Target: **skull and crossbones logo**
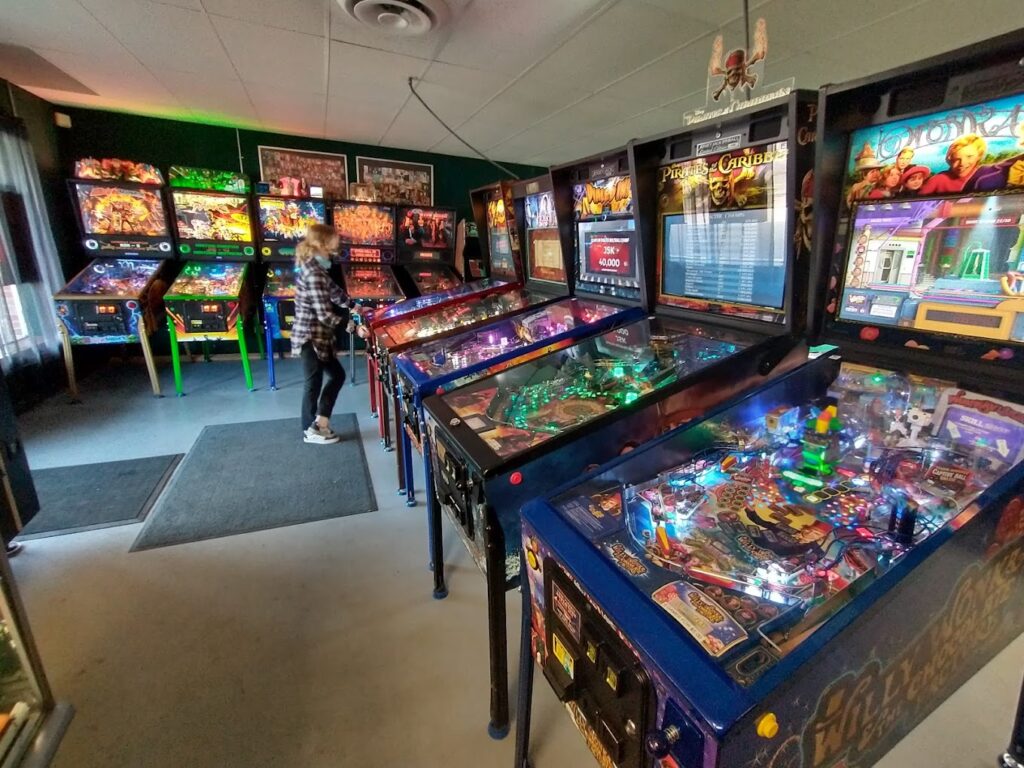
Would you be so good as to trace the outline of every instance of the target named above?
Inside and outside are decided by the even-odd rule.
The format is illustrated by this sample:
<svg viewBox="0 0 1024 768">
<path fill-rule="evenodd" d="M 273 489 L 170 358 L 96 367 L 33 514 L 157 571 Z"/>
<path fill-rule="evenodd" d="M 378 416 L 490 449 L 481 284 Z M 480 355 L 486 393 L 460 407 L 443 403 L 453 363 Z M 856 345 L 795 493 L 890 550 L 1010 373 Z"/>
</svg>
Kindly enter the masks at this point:
<svg viewBox="0 0 1024 768">
<path fill-rule="evenodd" d="M 723 64 L 723 38 L 720 34 L 714 40 L 708 74 L 712 76 L 720 76 L 724 78 L 720 86 L 712 95 L 713 101 L 718 101 L 727 89 L 732 97 L 738 89 L 748 92 L 755 86 L 758 80 L 758 75 L 750 70 L 753 65 L 765 59 L 767 52 L 767 42 L 766 21 L 762 18 L 756 22 L 753 53 L 748 57 L 746 49 L 735 49 L 729 53 Z"/>
</svg>

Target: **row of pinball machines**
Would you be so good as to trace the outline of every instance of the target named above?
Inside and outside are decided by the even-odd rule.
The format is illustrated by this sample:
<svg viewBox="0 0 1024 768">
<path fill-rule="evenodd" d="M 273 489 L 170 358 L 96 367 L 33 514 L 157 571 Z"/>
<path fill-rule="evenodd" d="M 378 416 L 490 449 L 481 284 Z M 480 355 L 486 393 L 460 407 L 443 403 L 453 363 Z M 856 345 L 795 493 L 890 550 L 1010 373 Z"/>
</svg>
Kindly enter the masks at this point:
<svg viewBox="0 0 1024 768">
<path fill-rule="evenodd" d="M 812 101 L 799 94 L 693 124 L 675 135 L 628 145 L 641 248 L 654 250 L 655 323 L 695 322 L 703 331 L 682 358 L 713 373 L 694 388 L 657 378 L 678 365 L 670 331 L 624 338 L 606 335 L 425 401 L 438 496 L 445 511 L 457 512 L 466 542 L 524 592 L 515 768 L 527 768 L 535 664 L 562 703 L 600 766 L 619 768 L 868 768 L 1024 629 L 1024 34 L 1018 32 L 851 83 L 824 86 Z M 743 361 L 757 345 L 743 320 L 760 320 L 797 343 L 796 333 L 825 348 L 758 381 Z M 1019 763 L 1021 716 L 1003 766 Z M 781 282 L 769 273 L 785 260 L 788 273 Z M 604 366 L 613 337 L 622 351 Z M 504 549 L 487 541 L 500 531 Z"/>
<path fill-rule="evenodd" d="M 486 578 L 490 651 L 490 733 L 498 739 L 509 732 L 505 591 L 521 585 L 524 599 L 517 768 L 526 768 L 534 661 L 539 664 L 602 767 L 868 766 L 1024 628 L 1024 395 L 1020 357 L 1024 331 L 1024 99 L 1020 87 L 1024 36 L 1015 34 L 863 81 L 806 92 L 785 88 L 687 121 L 686 127 L 552 169 L 547 179 L 501 184 L 471 193 L 480 231 L 479 281 L 428 306 L 400 305 L 371 319 L 376 400 L 384 440 L 393 414 L 400 491 L 413 504 L 412 452 L 423 453 L 434 597 L 446 597 L 441 526 L 447 516 Z"/>
<path fill-rule="evenodd" d="M 167 193 L 162 173 L 152 165 L 114 159 L 78 161 L 70 186 L 86 251 L 94 259 L 55 296 L 70 389 L 77 396 L 72 349 L 77 345 L 140 343 L 155 396 L 161 392 L 149 337 L 166 321 L 177 394 L 183 394 L 179 343 L 201 342 L 207 358 L 209 341 L 237 342 L 247 387 L 254 389 L 245 330 L 261 308 L 264 333 L 251 329 L 262 354 L 266 342 L 269 386 L 275 389 L 274 353 L 276 341 L 289 338 L 294 315 L 295 247 L 313 223 L 333 223 L 341 243 L 332 274 L 357 302 L 377 305 L 448 289 L 462 282 L 454 267 L 454 210 L 339 201 L 330 206 L 321 198 L 258 194 L 251 196 L 248 178 L 241 174 L 172 165 Z M 255 261 L 262 262 L 264 270 L 252 270 Z"/>
</svg>

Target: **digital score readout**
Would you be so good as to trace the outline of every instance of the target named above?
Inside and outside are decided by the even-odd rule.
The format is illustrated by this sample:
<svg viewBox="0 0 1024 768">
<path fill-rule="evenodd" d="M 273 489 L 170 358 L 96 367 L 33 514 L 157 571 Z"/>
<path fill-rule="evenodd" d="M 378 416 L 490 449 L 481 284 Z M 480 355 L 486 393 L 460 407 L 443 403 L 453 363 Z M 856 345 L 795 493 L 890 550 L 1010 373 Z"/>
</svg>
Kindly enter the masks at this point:
<svg viewBox="0 0 1024 768">
<path fill-rule="evenodd" d="M 589 235 L 587 246 L 587 271 L 593 274 L 600 274 L 621 277 L 631 277 L 635 272 L 633 260 L 634 248 L 634 234 L 629 232 L 611 232 L 607 233 L 593 233 Z"/>
</svg>

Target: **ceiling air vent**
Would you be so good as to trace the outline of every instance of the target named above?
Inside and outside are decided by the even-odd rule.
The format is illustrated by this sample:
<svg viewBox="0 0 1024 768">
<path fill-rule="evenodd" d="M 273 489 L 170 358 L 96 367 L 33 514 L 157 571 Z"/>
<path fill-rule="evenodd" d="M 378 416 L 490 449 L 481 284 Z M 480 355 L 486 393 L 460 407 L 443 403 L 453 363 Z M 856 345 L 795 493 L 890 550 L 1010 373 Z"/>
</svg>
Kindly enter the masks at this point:
<svg viewBox="0 0 1024 768">
<path fill-rule="evenodd" d="M 423 35 L 437 30 L 448 20 L 449 12 L 443 0 L 338 0 L 339 4 L 346 13 L 362 25 L 370 28 L 379 33 L 408 37 Z"/>
</svg>

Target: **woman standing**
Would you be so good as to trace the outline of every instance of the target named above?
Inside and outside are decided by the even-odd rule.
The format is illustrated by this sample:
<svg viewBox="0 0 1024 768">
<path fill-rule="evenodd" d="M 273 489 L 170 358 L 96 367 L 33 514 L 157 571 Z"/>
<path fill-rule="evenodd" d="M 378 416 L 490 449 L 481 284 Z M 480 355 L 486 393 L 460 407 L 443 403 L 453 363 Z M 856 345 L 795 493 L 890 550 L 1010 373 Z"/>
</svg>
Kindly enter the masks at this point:
<svg viewBox="0 0 1024 768">
<path fill-rule="evenodd" d="M 330 417 L 345 378 L 345 371 L 336 357 L 335 338 L 337 328 L 345 318 L 334 311 L 334 307 L 347 308 L 346 296 L 328 274 L 332 252 L 338 248 L 338 236 L 332 227 L 315 223 L 309 229 L 305 239 L 296 246 L 296 273 L 295 315 L 291 334 L 292 354 L 301 357 L 305 380 L 301 411 L 304 442 L 322 445 L 336 443 L 341 439 L 330 427 Z"/>
</svg>

